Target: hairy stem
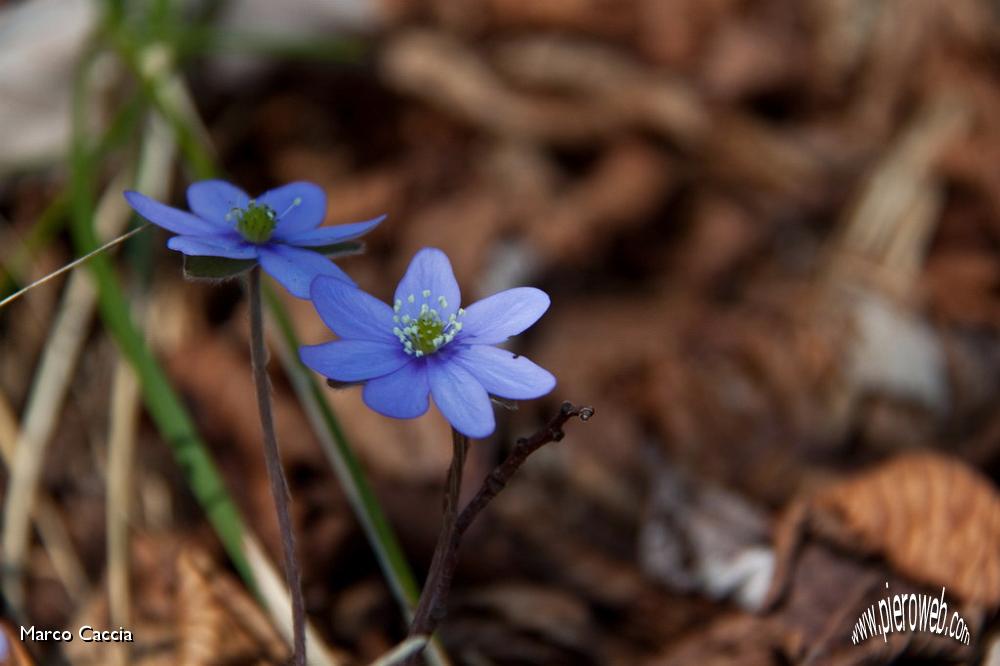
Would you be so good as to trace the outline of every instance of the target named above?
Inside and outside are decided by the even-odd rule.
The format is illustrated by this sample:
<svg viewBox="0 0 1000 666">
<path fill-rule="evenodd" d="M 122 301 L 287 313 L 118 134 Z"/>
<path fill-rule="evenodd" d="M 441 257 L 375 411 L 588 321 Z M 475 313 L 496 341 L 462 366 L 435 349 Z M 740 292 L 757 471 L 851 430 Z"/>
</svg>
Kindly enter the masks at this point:
<svg viewBox="0 0 1000 666">
<path fill-rule="evenodd" d="M 265 459 L 271 492 L 275 505 L 281 537 L 286 581 L 291 596 L 293 632 L 293 665 L 304 666 L 306 658 L 305 643 L 305 608 L 301 585 L 301 573 L 295 550 L 295 544 L 289 508 L 290 495 L 286 478 L 281 465 L 273 418 L 270 396 L 270 383 L 266 368 L 267 362 L 267 353 L 264 339 L 259 265 L 249 271 L 248 290 L 250 304 L 251 358 L 263 438 Z"/>
<path fill-rule="evenodd" d="M 464 445 L 456 473 L 456 461 L 460 457 L 457 439 L 455 454 L 449 474 L 446 498 L 446 516 L 415 617 L 409 631 L 409 636 L 431 635 L 445 615 L 447 599 L 457 562 L 461 538 L 481 512 L 503 489 L 529 456 L 547 443 L 561 441 L 565 435 L 563 427 L 570 418 L 578 417 L 585 422 L 594 415 L 593 407 L 577 407 L 569 402 L 563 402 L 559 411 L 545 426 L 529 437 L 518 439 L 503 462 L 492 470 L 468 505 L 457 516 L 449 518 L 449 511 L 456 511 L 460 487 L 460 478 L 453 482 L 453 477 L 460 476 L 465 454 Z M 415 663 L 418 652 L 406 663 Z"/>
</svg>

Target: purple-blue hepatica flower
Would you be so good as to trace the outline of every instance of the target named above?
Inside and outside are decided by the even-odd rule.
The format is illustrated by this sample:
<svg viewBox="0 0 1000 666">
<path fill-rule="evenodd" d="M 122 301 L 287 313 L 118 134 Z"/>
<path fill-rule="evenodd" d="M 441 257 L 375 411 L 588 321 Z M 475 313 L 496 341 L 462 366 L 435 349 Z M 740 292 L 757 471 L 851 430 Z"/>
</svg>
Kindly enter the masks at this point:
<svg viewBox="0 0 1000 666">
<path fill-rule="evenodd" d="M 238 187 L 219 179 L 193 183 L 186 192 L 191 213 L 168 206 L 133 191 L 124 192 L 125 199 L 141 217 L 177 235 L 168 240 L 167 246 L 188 256 L 256 261 L 291 293 L 300 298 L 308 298 L 311 281 L 318 275 L 328 276 L 353 284 L 352 280 L 338 267 L 320 252 L 322 248 L 360 237 L 381 222 L 385 216 L 362 222 L 320 228 L 326 212 L 326 196 L 321 188 L 311 183 L 297 182 L 272 189 L 253 200 Z"/>
<path fill-rule="evenodd" d="M 397 288 L 392 307 L 356 287 L 321 276 L 312 283 L 311 298 L 324 323 L 341 339 L 299 349 L 304 364 L 334 381 L 365 384 L 362 398 L 372 410 L 394 418 L 414 418 L 427 412 L 429 394 L 453 428 L 472 438 L 486 437 L 496 429 L 490 395 L 516 400 L 537 398 L 550 392 L 557 383 L 553 375 L 524 357 L 494 346 L 532 326 L 548 308 L 551 299 L 541 290 L 526 287 L 510 289 L 484 299 L 464 309 L 460 307 L 460 292 L 447 256 L 441 250 L 425 248 L 416 254 Z"/>
</svg>

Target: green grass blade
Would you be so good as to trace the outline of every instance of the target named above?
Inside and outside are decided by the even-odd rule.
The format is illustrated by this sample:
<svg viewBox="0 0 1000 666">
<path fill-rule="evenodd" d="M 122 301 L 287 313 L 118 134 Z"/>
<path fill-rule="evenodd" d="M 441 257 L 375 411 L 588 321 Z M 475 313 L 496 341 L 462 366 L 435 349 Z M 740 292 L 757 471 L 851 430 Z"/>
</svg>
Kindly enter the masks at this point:
<svg viewBox="0 0 1000 666">
<path fill-rule="evenodd" d="M 203 126 L 197 122 L 188 122 L 187 117 L 193 115 L 194 111 L 182 83 L 177 76 L 173 66 L 174 52 L 169 45 L 161 43 L 144 46 L 134 43 L 133 36 L 125 31 L 118 31 L 111 34 L 118 53 L 138 81 L 142 95 L 170 125 L 176 136 L 186 162 L 192 167 L 198 178 L 209 178 L 217 173 L 213 151 L 208 147 Z"/>
<path fill-rule="evenodd" d="M 99 254 L 88 263 L 97 287 L 99 309 L 105 326 L 134 368 L 142 386 L 145 404 L 158 429 L 171 447 L 194 495 L 204 510 L 236 568 L 252 587 L 254 578 L 243 552 L 244 523 L 183 404 L 131 318 L 127 300 L 108 257 Z M 71 150 L 71 231 L 78 253 L 87 253 L 99 246 L 93 224 L 95 208 L 94 193 L 98 164 L 89 154 L 84 127 L 84 100 L 89 63 L 83 63 L 74 94 L 73 135 Z"/>
</svg>

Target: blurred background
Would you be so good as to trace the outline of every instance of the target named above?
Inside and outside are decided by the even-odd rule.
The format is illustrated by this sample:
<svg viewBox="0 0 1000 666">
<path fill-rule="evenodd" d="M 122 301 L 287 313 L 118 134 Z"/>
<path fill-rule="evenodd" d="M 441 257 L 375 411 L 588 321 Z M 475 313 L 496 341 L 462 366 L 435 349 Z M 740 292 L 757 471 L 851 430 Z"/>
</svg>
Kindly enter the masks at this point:
<svg viewBox="0 0 1000 666">
<path fill-rule="evenodd" d="M 327 189 L 330 224 L 390 215 L 367 239 L 367 253 L 340 262 L 365 290 L 387 300 L 416 249 L 435 245 L 450 254 L 466 303 L 510 286 L 533 284 L 551 293 L 550 313 L 512 346 L 559 377 L 554 394 L 499 414 L 497 434 L 473 445 L 465 485 L 470 495 L 512 441 L 539 428 L 564 399 L 595 406 L 598 414 L 534 456 L 466 537 L 448 615 L 431 659 L 458 664 L 1000 663 L 1000 392 L 1000 6 L 988 0 L 234 0 L 213 2 L 27 0 L 0 2 L 0 296 L 8 295 L 138 224 L 120 196 L 130 187 L 182 207 L 188 183 L 217 175 L 253 193 L 303 178 Z M 240 283 L 190 283 L 155 227 L 0 308 L 0 417 L 4 630 L 17 663 L 268 664 L 283 660 L 278 538 L 262 457 L 249 365 L 246 306 Z M 296 364 L 293 348 L 331 338 L 310 305 L 273 290 L 268 314 L 275 406 L 293 505 L 317 663 L 369 663 L 405 637 L 404 612 L 427 568 L 440 522 L 440 492 L 450 453 L 447 424 L 434 409 L 418 421 L 394 422 L 364 408 L 358 389 L 330 390 Z M 970 645 L 917 632 L 852 644 L 851 631 L 862 610 L 891 593 L 942 589 L 972 630 Z M 18 626 L 74 630 L 82 624 L 132 630 L 134 643 L 18 643 Z"/>
</svg>

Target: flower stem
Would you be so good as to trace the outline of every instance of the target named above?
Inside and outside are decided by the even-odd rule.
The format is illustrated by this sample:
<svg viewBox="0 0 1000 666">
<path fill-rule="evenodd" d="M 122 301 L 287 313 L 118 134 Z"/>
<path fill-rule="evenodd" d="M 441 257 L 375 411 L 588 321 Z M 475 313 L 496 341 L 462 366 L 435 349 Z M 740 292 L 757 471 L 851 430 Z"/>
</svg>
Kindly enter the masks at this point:
<svg viewBox="0 0 1000 666">
<path fill-rule="evenodd" d="M 264 339 L 259 265 L 255 266 L 248 274 L 248 291 L 250 307 L 251 350 L 252 366 L 264 444 L 265 459 L 271 492 L 275 504 L 283 550 L 284 571 L 292 602 L 293 644 L 293 665 L 303 666 L 306 660 L 305 641 L 305 610 L 301 584 L 301 573 L 295 550 L 295 544 L 289 508 L 290 495 L 286 478 L 281 465 L 270 399 L 270 383 L 266 368 L 267 362 L 267 353 Z"/>
<path fill-rule="evenodd" d="M 447 600 L 458 559 L 459 545 L 464 534 L 485 507 L 499 494 L 530 455 L 546 444 L 560 441 L 566 436 L 562 426 L 574 416 L 585 422 L 594 415 L 593 407 L 577 407 L 569 402 L 563 402 L 558 413 L 542 428 L 529 437 L 518 439 L 503 462 L 488 475 L 475 495 L 459 514 L 455 515 L 459 498 L 461 469 L 465 456 L 467 441 L 463 436 L 453 431 L 455 453 L 449 473 L 445 504 L 445 520 L 432 561 L 431 567 L 408 636 L 431 636 L 445 614 Z M 419 656 L 419 650 L 405 663 L 414 664 Z M 460 449 L 458 437 L 463 439 Z"/>
<path fill-rule="evenodd" d="M 435 612 L 439 607 L 437 600 L 440 594 L 441 583 L 447 574 L 444 570 L 448 560 L 447 556 L 453 537 L 460 498 L 462 473 L 468 447 L 468 437 L 452 429 L 453 455 L 446 483 L 443 521 L 429 571 L 407 636 L 430 635 L 440 620 Z M 450 573 L 446 576 L 450 583 Z"/>
</svg>

